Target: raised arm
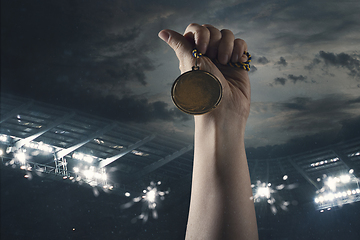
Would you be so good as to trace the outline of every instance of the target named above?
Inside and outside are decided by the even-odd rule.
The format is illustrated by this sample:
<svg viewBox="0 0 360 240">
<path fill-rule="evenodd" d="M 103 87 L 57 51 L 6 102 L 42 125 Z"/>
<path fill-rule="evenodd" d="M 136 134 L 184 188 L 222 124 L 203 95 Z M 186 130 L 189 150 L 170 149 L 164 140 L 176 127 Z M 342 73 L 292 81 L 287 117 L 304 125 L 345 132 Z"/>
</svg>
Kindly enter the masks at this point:
<svg viewBox="0 0 360 240">
<path fill-rule="evenodd" d="M 195 116 L 195 143 L 193 175 L 190 208 L 186 236 L 186 240 L 217 240 L 242 239 L 247 240 L 258 239 L 257 226 L 249 173 L 244 144 L 244 131 L 250 108 L 250 85 L 247 70 L 226 66 L 229 61 L 236 62 L 241 61 L 245 62 L 248 58 L 243 54 L 247 49 L 247 45 L 243 40 L 234 38 L 233 33 L 229 30 L 220 30 L 210 25 L 190 24 L 183 35 L 171 30 L 162 30 L 158 35 L 175 51 L 180 63 L 180 69 L 182 73 L 189 71 L 195 63 L 195 58 L 190 54 L 195 47 L 207 57 L 202 57 L 197 61 L 200 69 L 210 72 L 219 79 L 223 87 L 223 97 L 218 107 L 209 113 Z"/>
</svg>

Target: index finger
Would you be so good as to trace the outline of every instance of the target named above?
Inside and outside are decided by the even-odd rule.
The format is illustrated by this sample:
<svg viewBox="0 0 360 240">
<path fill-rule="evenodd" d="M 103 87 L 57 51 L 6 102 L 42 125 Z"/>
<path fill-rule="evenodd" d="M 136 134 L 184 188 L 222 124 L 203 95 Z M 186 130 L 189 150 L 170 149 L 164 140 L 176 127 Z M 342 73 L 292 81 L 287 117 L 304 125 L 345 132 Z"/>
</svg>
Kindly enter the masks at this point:
<svg viewBox="0 0 360 240">
<path fill-rule="evenodd" d="M 193 24 L 188 25 L 184 33 L 184 37 L 190 41 L 195 45 L 195 48 L 202 53 L 206 53 L 207 48 L 209 44 L 210 36 L 210 31 L 205 27 L 195 23 L 191 23 Z"/>
</svg>

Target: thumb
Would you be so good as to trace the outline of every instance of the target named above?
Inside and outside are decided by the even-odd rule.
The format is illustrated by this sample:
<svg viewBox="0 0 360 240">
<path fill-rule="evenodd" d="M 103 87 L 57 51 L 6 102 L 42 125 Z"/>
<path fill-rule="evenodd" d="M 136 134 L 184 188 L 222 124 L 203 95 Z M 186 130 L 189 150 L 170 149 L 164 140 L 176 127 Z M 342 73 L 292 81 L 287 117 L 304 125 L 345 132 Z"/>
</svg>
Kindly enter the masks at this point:
<svg viewBox="0 0 360 240">
<path fill-rule="evenodd" d="M 194 46 L 182 35 L 176 32 L 171 30 L 166 29 L 159 32 L 158 36 L 170 46 L 175 52 L 180 62 L 184 62 L 185 61 L 191 57 L 191 53 L 193 49 Z"/>
</svg>

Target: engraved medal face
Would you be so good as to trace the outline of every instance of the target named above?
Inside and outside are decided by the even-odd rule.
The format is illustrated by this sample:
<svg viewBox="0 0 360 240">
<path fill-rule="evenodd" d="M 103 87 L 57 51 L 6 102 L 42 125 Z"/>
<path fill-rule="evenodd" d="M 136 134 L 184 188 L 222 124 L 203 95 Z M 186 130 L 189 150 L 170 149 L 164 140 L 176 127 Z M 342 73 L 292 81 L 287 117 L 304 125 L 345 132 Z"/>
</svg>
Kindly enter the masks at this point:
<svg viewBox="0 0 360 240">
<path fill-rule="evenodd" d="M 215 76 L 208 72 L 200 70 L 193 70 L 183 74 L 176 79 L 172 87 L 171 93 L 174 104 L 182 111 L 189 114 L 196 115 L 203 114 L 208 112 L 214 109 L 219 104 L 222 97 L 222 87 L 220 82 Z"/>
</svg>

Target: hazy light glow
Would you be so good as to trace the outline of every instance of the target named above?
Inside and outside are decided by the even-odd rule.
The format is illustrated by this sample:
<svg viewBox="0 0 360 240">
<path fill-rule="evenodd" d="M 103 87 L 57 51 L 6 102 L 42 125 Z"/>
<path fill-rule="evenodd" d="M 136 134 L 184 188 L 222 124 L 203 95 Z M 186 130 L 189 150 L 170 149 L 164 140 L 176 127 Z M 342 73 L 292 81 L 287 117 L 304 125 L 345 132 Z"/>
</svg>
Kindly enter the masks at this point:
<svg viewBox="0 0 360 240">
<path fill-rule="evenodd" d="M 0 136 L 0 141 L 5 142 L 7 142 L 8 137 L 6 137 L 8 136 L 3 134 L 1 135 Z"/>
<path fill-rule="evenodd" d="M 154 203 L 156 200 L 157 190 L 158 189 L 154 188 L 153 189 L 146 193 L 146 200 L 150 203 Z"/>
<path fill-rule="evenodd" d="M 251 184 L 251 186 L 253 190 L 253 197 L 250 198 L 256 203 L 265 202 L 263 201 L 264 199 L 268 205 L 269 203 L 271 212 L 275 215 L 277 213 L 278 209 L 281 209 L 285 211 L 288 211 L 288 206 L 290 205 L 290 201 L 285 200 L 280 196 L 279 192 L 285 190 L 291 190 L 297 187 L 297 184 L 285 184 L 275 185 L 272 187 L 270 187 L 274 184 L 259 181 L 258 180 L 256 184 Z"/>
<path fill-rule="evenodd" d="M 49 153 L 53 152 L 53 147 L 52 147 L 49 145 L 45 144 L 42 142 L 28 142 L 24 145 L 29 148 L 36 149 Z"/>
<path fill-rule="evenodd" d="M 17 160 L 22 164 L 25 164 L 26 160 L 26 156 L 25 153 L 20 151 L 20 152 L 15 153 L 15 155 L 14 155 Z"/>
<path fill-rule="evenodd" d="M 343 183 L 349 183 L 351 178 L 350 175 L 341 175 L 340 177 L 340 181 Z"/>
<path fill-rule="evenodd" d="M 262 197 L 270 198 L 270 191 L 269 187 L 261 187 L 257 188 L 257 194 L 261 197 Z"/>
<path fill-rule="evenodd" d="M 147 188 L 143 190 L 141 195 L 133 198 L 130 202 L 125 203 L 121 205 L 121 208 L 125 209 L 130 207 L 139 202 L 142 202 L 143 206 L 143 210 L 141 214 L 138 216 L 132 219 L 131 222 L 134 223 L 139 219 L 141 219 L 145 223 L 148 219 L 150 213 L 154 219 L 158 219 L 158 214 L 156 208 L 158 204 L 157 203 L 158 201 L 163 200 L 165 199 L 165 195 L 169 193 L 169 191 L 160 191 L 158 188 L 161 183 L 159 180 L 156 184 L 153 180 Z M 126 191 L 125 195 L 126 197 L 130 197 L 130 193 Z"/>
<path fill-rule="evenodd" d="M 89 163 L 93 163 L 94 159 L 94 157 L 90 155 L 87 155 L 82 153 L 74 152 L 72 156 L 75 159 Z"/>
<path fill-rule="evenodd" d="M 332 191 L 336 191 L 337 179 L 335 178 L 329 177 L 325 183 Z"/>
<path fill-rule="evenodd" d="M 83 173 L 85 177 L 89 179 L 93 178 L 95 173 L 91 170 L 89 169 L 90 170 L 85 170 Z"/>
</svg>

